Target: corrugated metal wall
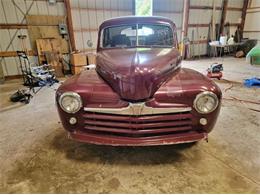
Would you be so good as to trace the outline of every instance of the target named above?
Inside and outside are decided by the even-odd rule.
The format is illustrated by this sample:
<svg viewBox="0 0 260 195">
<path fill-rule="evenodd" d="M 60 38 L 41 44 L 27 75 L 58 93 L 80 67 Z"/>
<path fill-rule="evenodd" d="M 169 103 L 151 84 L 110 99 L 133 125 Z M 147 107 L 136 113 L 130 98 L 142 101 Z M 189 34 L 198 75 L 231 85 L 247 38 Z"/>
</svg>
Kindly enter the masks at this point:
<svg viewBox="0 0 260 195">
<path fill-rule="evenodd" d="M 97 34 L 98 26 L 105 20 L 114 17 L 132 15 L 134 11 L 133 0 L 70 0 L 74 35 L 77 50 L 86 51 L 95 50 L 97 43 Z M 0 23 L 5 24 L 26 24 L 26 22 L 23 18 L 25 13 L 29 8 L 28 15 L 66 15 L 65 10 L 64 2 L 58 0 L 56 4 L 50 5 L 47 0 L 13 0 L 17 6 L 10 0 L 0 0 Z M 196 43 L 192 46 L 193 55 L 202 55 L 206 54 L 207 43 L 206 42 L 208 35 L 209 24 L 212 16 L 212 12 L 213 0 L 190 0 L 188 37 Z M 181 36 L 181 32 L 183 20 L 183 0 L 153 0 L 153 15 L 168 17 L 174 21 L 178 29 L 178 35 L 179 43 L 182 39 Z M 231 34 L 235 33 L 236 25 L 241 22 L 242 9 L 244 0 L 228 0 L 228 8 L 225 21 L 233 24 L 231 27 Z M 21 49 L 20 43 L 17 37 L 13 35 L 17 32 L 17 29 L 0 29 L 0 50 L 5 51 L 13 36 L 14 40 L 7 51 L 15 51 Z M 1 62 L 5 75 L 15 75 L 19 74 L 18 59 L 15 57 L 5 57 Z M 246 18 L 245 31 L 259 31 L 259 13 L 248 13 Z M 222 0 L 215 0 L 215 6 L 219 8 L 215 12 L 216 23 L 220 23 Z M 246 32 L 245 35 L 251 38 L 259 38 L 259 33 L 255 32 Z M 19 29 L 17 34 L 23 34 L 28 35 L 27 29 Z M 253 0 L 252 7 L 259 7 L 259 0 Z M 87 40 L 90 40 L 94 43 L 92 47 L 87 46 Z M 29 38 L 26 40 L 28 49 L 31 49 Z"/>
<path fill-rule="evenodd" d="M 183 15 L 183 0 L 153 0 L 153 15 L 157 16 L 161 16 L 169 18 L 176 24 L 177 29 L 178 41 L 182 40 L 181 39 L 181 34 Z"/>
<path fill-rule="evenodd" d="M 205 55 L 207 52 L 207 42 L 204 40 L 207 40 L 209 28 L 209 24 L 211 20 L 213 14 L 213 10 L 211 9 L 198 9 L 195 7 L 204 6 L 208 6 L 212 7 L 213 5 L 213 0 L 191 0 L 190 5 L 189 17 L 189 21 L 188 36 L 190 40 L 197 43 L 192 44 L 191 49 L 191 54 L 194 56 L 201 55 Z M 216 10 L 215 15 L 215 21 L 216 23 L 220 23 L 221 12 L 220 10 Z M 222 3 L 222 0 L 218 0 L 214 2 L 216 7 L 220 7 Z M 205 24 L 205 26 L 202 26 L 198 24 Z"/>
<path fill-rule="evenodd" d="M 115 17 L 131 15 L 133 14 L 133 0 L 71 0 L 72 21 L 74 34 L 76 45 L 76 49 L 83 51 L 95 50 L 97 43 L 97 35 L 99 26 L 104 20 Z M 93 42 L 93 47 L 89 47 L 87 44 L 88 39 Z"/>
<path fill-rule="evenodd" d="M 193 44 L 191 51 L 193 55 L 205 55 L 207 52 L 207 40 L 209 29 L 209 24 L 211 20 L 213 13 L 212 6 L 213 8 L 213 0 L 191 0 L 190 3 L 189 19 L 189 23 L 188 36 L 190 40 L 197 42 L 196 44 Z M 241 22 L 242 10 L 244 0 L 228 0 L 227 11 L 225 21 L 224 23 L 228 22 L 232 24 L 230 28 L 230 34 L 234 34 L 237 24 Z M 215 0 L 215 5 L 216 9 L 215 13 L 215 23 L 220 23 L 222 10 L 222 6 L 223 0 Z M 196 28 L 196 23 L 198 25 Z M 204 24 L 203 25 L 198 24 Z"/>
<path fill-rule="evenodd" d="M 57 15 L 64 16 L 65 14 L 65 8 L 64 3 L 59 1 L 55 4 L 51 5 L 46 1 L 38 0 L 0 0 L 0 24 L 22 24 L 26 25 L 26 21 L 24 18 L 24 14 L 27 13 L 27 15 L 50 15 L 59 16 Z M 23 35 L 27 35 L 26 44 L 30 51 L 31 47 L 26 27 L 25 29 L 0 29 L 0 51 L 14 51 L 21 50 L 21 43 L 17 36 L 21 34 Z M 16 75 L 20 74 L 19 62 L 17 57 L 6 57 L 4 58 L 0 58 L 1 63 L 3 71 L 5 76 Z M 35 57 L 30 57 L 30 61 L 37 62 L 37 58 L 36 60 Z M 14 40 L 11 42 L 12 38 Z M 8 49 L 9 43 L 10 45 Z"/>
<path fill-rule="evenodd" d="M 247 37 L 253 39 L 257 39 L 258 41 L 258 45 L 260 42 L 260 1 L 258 0 L 252 0 L 252 3 L 250 4 L 248 9 L 247 12 L 245 24 L 244 33 L 244 37 Z"/>
<path fill-rule="evenodd" d="M 241 10 L 228 10 L 227 13 L 225 22 L 229 22 L 231 24 L 236 24 L 241 23 L 242 10 L 243 4 L 244 4 L 244 0 L 228 0 L 228 7 L 231 8 L 240 8 Z M 232 25 L 234 26 L 230 26 L 230 34 L 233 35 L 234 35 L 237 28 L 237 25 Z"/>
</svg>

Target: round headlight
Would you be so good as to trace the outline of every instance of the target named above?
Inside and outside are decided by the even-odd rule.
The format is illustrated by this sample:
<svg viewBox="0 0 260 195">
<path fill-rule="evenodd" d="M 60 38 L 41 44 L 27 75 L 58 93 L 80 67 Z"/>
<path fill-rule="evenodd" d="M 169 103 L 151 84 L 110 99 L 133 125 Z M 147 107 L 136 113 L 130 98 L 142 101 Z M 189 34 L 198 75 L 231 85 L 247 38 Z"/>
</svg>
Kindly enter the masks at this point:
<svg viewBox="0 0 260 195">
<path fill-rule="evenodd" d="M 82 101 L 80 95 L 74 92 L 66 92 L 62 94 L 59 99 L 59 104 L 60 106 L 65 112 L 70 113 L 75 113 L 79 111 L 82 106 Z"/>
<path fill-rule="evenodd" d="M 218 97 L 213 92 L 205 91 L 206 92 L 202 92 L 197 95 L 194 101 L 194 107 L 198 113 L 205 114 L 209 113 L 213 111 L 217 108 L 218 104 Z"/>
</svg>

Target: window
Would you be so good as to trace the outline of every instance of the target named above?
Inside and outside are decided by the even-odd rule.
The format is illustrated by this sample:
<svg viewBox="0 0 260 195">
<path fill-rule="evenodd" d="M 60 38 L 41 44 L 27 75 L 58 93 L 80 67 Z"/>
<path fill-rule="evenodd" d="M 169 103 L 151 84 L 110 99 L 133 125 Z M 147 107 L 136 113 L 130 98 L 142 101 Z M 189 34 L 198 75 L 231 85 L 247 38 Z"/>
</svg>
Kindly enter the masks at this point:
<svg viewBox="0 0 260 195">
<path fill-rule="evenodd" d="M 102 44 L 104 48 L 123 47 L 130 47 L 136 45 L 136 25 L 123 25 L 121 26 L 109 27 L 104 29 L 103 32 L 103 40 Z"/>
<path fill-rule="evenodd" d="M 135 0 L 135 15 L 140 16 L 152 16 L 152 9 L 153 11 L 152 2 L 154 0 Z"/>
<path fill-rule="evenodd" d="M 116 48 L 139 47 L 171 47 L 175 46 L 174 43 L 174 38 L 172 30 L 170 26 L 158 24 L 135 24 L 133 25 L 125 25 L 119 26 L 109 27 L 103 30 L 102 37 L 102 47 L 105 48 Z"/>
</svg>

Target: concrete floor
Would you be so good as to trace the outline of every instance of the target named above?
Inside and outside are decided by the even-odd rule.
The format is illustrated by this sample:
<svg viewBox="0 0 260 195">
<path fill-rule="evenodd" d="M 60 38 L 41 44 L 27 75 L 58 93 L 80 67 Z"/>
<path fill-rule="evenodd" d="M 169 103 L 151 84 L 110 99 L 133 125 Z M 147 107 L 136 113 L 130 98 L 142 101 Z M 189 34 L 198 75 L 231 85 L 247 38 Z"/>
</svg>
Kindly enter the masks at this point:
<svg viewBox="0 0 260 195">
<path fill-rule="evenodd" d="M 233 84 L 222 81 L 216 83 L 222 88 L 224 99 L 219 119 L 213 131 L 209 136 L 209 142 L 201 141 L 196 144 L 148 147 L 116 147 L 100 146 L 78 143 L 67 139 L 58 117 L 55 107 L 54 98 L 55 89 L 58 85 L 51 88 L 44 88 L 33 98 L 30 104 L 26 105 L 19 103 L 10 103 L 7 98 L 21 85 L 21 81 L 9 81 L 0 86 L 0 165 L 0 193 L 11 193 L 256 193 L 260 193 L 260 113 L 251 109 L 260 110 L 260 105 L 227 100 L 231 97 L 260 102 L 260 89 L 243 87 L 242 80 L 254 76 L 260 76 L 260 68 L 250 66 L 244 59 L 224 58 L 224 78 L 238 82 Z M 184 61 L 182 66 L 194 68 L 202 72 L 213 62 L 221 60 L 213 59 L 205 59 L 194 61 Z M 232 85 L 234 86 L 225 92 Z"/>
</svg>

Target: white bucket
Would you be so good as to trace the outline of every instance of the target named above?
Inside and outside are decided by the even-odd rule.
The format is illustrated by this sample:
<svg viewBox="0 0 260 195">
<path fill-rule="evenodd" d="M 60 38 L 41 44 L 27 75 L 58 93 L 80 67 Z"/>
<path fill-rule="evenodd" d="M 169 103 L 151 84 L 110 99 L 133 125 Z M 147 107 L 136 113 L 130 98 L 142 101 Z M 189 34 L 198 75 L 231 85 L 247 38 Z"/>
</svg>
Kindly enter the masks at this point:
<svg viewBox="0 0 260 195">
<path fill-rule="evenodd" d="M 227 36 L 221 36 L 220 39 L 220 45 L 226 45 L 227 43 Z"/>
</svg>

